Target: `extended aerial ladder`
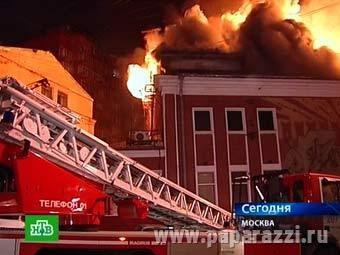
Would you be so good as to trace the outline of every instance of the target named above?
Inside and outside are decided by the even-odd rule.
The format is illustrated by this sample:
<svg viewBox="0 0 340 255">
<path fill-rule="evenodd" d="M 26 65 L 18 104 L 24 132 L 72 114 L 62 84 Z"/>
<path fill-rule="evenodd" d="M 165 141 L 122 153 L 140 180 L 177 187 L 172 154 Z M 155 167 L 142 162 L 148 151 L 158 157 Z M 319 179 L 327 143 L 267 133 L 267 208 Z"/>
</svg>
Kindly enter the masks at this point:
<svg viewBox="0 0 340 255">
<path fill-rule="evenodd" d="M 104 184 L 106 193 L 110 195 L 115 201 L 127 198 L 138 198 L 147 201 L 149 206 L 149 217 L 169 225 L 205 229 L 222 229 L 225 223 L 230 217 L 230 213 L 161 176 L 112 148 L 106 143 L 78 127 L 79 117 L 74 113 L 42 95 L 21 85 L 13 78 L 7 77 L 0 80 L 0 111 L 2 118 L 0 126 L 0 138 L 10 143 L 21 144 L 25 140 L 30 142 L 30 150 L 54 163 L 89 179 Z"/>
</svg>

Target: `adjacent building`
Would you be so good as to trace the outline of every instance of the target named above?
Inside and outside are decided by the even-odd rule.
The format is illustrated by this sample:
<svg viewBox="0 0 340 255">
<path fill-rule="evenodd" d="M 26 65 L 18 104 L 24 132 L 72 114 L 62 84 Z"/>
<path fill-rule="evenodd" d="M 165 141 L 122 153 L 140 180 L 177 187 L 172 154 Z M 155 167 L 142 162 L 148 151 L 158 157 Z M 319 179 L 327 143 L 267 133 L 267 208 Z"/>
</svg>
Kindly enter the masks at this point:
<svg viewBox="0 0 340 255">
<path fill-rule="evenodd" d="M 4 47 L 0 47 L 0 77 L 9 76 L 13 77 L 23 84 L 45 95 L 61 105 L 70 109 L 80 116 L 80 127 L 94 134 L 95 122 L 93 118 L 93 99 L 53 55 L 53 54 L 47 51 L 37 50 L 24 48 Z M 43 80 L 47 81 L 43 83 L 38 82 Z"/>
<path fill-rule="evenodd" d="M 96 118 L 95 135 L 114 146 L 119 145 L 121 141 L 125 141 L 128 133 L 128 126 L 129 101 L 130 97 L 125 86 L 118 77 L 115 57 L 104 53 L 87 37 L 80 33 L 72 31 L 69 27 L 63 27 L 52 30 L 41 36 L 30 40 L 25 45 L 31 48 L 41 49 L 51 51 L 65 68 L 68 70 L 79 83 L 91 96 L 94 100 L 93 108 L 94 112 L 94 120 Z"/>
</svg>

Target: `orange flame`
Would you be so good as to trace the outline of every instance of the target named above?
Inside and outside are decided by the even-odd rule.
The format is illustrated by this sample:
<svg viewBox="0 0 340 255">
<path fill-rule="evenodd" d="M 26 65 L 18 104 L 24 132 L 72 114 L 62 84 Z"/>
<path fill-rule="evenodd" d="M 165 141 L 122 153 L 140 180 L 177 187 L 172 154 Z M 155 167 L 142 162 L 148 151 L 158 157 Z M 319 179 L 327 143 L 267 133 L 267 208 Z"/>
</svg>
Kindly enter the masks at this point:
<svg viewBox="0 0 340 255">
<path fill-rule="evenodd" d="M 319 48 L 325 46 L 340 54 L 340 20 L 338 16 L 340 9 L 340 1 L 328 1 L 328 4 L 322 4 L 318 3 L 323 1 L 309 1 L 311 3 L 301 10 L 301 20 L 308 28 L 311 32 L 314 37 L 314 48 Z"/>
<path fill-rule="evenodd" d="M 159 30 L 153 30 L 147 32 L 144 38 L 146 42 L 146 52 L 143 65 L 132 64 L 128 66 L 128 77 L 127 86 L 131 94 L 135 97 L 144 101 L 147 101 L 149 96 L 153 94 L 154 88 L 154 75 L 158 74 L 160 70 L 161 66 L 160 62 L 156 60 L 152 53 L 162 42 L 162 37 Z"/>
<path fill-rule="evenodd" d="M 197 4 L 185 11 L 184 17 L 188 18 L 192 18 L 195 19 L 204 24 L 208 24 L 209 22 L 208 18 L 206 16 L 203 11 L 202 11 L 200 6 Z"/>
<path fill-rule="evenodd" d="M 237 30 L 243 22 L 244 22 L 251 11 L 253 7 L 253 4 L 250 2 L 245 2 L 239 9 L 237 12 L 228 12 L 224 13 L 221 17 L 222 22 L 230 22 L 234 30 Z"/>
<path fill-rule="evenodd" d="M 339 1 L 329 1 L 329 4 L 322 3 L 322 1 L 310 1 L 310 4 L 302 7 L 299 3 L 299 0 L 281 0 L 281 8 L 284 19 L 292 19 L 296 21 L 301 22 L 310 30 L 314 40 L 314 49 L 318 49 L 324 46 L 327 47 L 337 53 L 340 53 L 340 23 L 338 18 L 338 14 L 340 10 L 340 5 Z"/>
<path fill-rule="evenodd" d="M 281 3 L 279 3 L 280 8 L 282 13 L 282 17 L 285 19 L 290 19 L 295 20 L 299 22 L 301 21 L 300 13 L 301 11 L 301 7 L 299 3 L 299 0 L 281 0 Z"/>
</svg>

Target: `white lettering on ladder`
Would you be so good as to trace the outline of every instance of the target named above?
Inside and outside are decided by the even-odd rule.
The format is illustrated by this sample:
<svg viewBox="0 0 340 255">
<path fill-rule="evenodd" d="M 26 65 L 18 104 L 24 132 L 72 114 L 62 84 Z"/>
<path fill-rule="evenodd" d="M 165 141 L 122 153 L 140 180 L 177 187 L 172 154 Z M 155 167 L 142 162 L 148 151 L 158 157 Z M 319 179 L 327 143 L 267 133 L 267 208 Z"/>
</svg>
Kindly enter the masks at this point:
<svg viewBox="0 0 340 255">
<path fill-rule="evenodd" d="M 72 201 L 53 200 L 39 200 L 40 204 L 40 207 L 45 208 L 65 208 L 69 209 L 73 211 L 82 211 L 87 209 L 87 204 L 86 202 Z"/>
</svg>

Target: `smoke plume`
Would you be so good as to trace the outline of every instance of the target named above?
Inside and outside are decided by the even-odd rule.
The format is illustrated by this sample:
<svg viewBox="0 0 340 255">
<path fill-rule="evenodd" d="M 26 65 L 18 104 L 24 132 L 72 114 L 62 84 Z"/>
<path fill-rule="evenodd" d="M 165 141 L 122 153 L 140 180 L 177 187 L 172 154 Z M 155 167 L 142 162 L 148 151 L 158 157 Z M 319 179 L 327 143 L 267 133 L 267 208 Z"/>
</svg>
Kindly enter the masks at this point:
<svg viewBox="0 0 340 255">
<path fill-rule="evenodd" d="M 325 47 L 314 49 L 314 39 L 311 33 L 303 23 L 290 19 L 285 18 L 283 12 L 283 6 L 288 2 L 284 0 L 277 1 L 268 1 L 264 3 L 260 1 L 245 2 L 240 8 L 238 13 L 228 13 L 222 16 L 213 16 L 207 17 L 197 4 L 186 11 L 183 17 L 178 19 L 176 23 L 165 28 L 163 32 L 163 45 L 159 48 L 183 51 L 217 51 L 226 53 L 231 52 L 237 52 L 244 57 L 245 69 L 247 73 L 292 76 L 304 76 L 322 78 L 340 78 L 339 58 L 337 54 Z M 310 1 L 300 1 L 301 4 L 306 4 Z"/>
<path fill-rule="evenodd" d="M 246 67 L 250 72 L 257 73 L 265 73 L 283 75 L 306 76 L 311 76 L 323 78 L 338 78 L 340 73 L 337 64 L 338 59 L 336 54 L 325 47 L 315 50 L 313 47 L 313 38 L 309 30 L 301 23 L 291 20 L 283 20 L 281 16 L 278 7 L 274 4 L 258 4 L 252 11 L 245 22 L 240 28 L 238 44 L 242 53 L 245 58 Z"/>
</svg>

